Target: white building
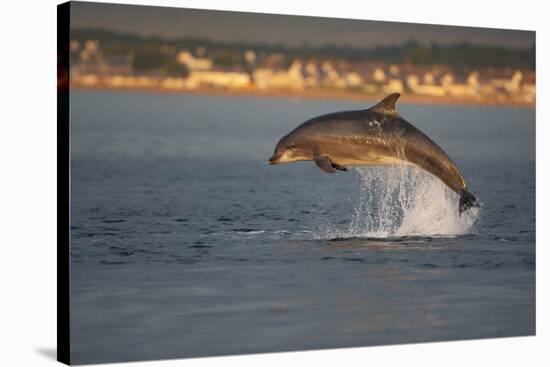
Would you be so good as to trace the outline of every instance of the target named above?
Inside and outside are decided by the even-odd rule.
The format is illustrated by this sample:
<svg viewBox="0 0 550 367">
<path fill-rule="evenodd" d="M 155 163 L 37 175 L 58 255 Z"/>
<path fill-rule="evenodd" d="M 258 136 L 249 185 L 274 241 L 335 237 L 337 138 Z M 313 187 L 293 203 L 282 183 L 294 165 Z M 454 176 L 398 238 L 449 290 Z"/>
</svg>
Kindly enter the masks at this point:
<svg viewBox="0 0 550 367">
<path fill-rule="evenodd" d="M 195 57 L 188 51 L 182 51 L 177 54 L 177 61 L 182 64 L 184 64 L 192 71 L 204 71 L 211 70 L 213 63 L 211 59 L 205 58 Z"/>
</svg>

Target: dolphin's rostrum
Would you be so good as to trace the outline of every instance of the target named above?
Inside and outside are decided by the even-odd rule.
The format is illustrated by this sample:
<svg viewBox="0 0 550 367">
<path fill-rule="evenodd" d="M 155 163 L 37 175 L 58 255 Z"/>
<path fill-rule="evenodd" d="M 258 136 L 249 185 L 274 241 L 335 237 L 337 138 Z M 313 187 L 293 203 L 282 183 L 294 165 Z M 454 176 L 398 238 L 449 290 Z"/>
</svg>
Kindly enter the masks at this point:
<svg viewBox="0 0 550 367">
<path fill-rule="evenodd" d="M 328 173 L 333 173 L 338 170 L 347 171 L 347 166 L 374 165 L 390 165 L 404 163 L 413 164 L 433 174 L 460 196 L 459 205 L 460 213 L 474 206 L 479 206 L 477 200 L 467 189 L 467 185 L 458 168 L 443 150 L 428 137 L 400 116 L 395 109 L 395 103 L 401 94 L 395 93 L 388 96 L 372 108 L 367 109 L 332 113 L 310 119 L 280 139 L 275 148 L 274 154 L 269 160 L 270 164 L 313 160 L 320 169 Z"/>
</svg>

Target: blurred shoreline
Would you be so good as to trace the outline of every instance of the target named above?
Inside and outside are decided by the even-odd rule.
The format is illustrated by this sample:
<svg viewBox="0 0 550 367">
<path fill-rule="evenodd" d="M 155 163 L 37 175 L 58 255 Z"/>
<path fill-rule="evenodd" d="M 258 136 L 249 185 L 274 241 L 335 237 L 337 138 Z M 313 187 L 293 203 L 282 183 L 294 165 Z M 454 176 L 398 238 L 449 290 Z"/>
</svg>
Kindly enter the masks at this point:
<svg viewBox="0 0 550 367">
<path fill-rule="evenodd" d="M 285 47 L 273 49 L 263 45 L 224 44 L 203 40 L 176 40 L 150 39 L 113 33 L 74 31 L 69 47 L 70 53 L 69 80 L 74 88 L 164 92 L 169 93 L 203 94 L 322 99 L 378 100 L 383 96 L 397 92 L 403 95 L 402 102 L 427 104 L 522 106 L 536 106 L 536 72 L 532 63 L 535 47 L 518 50 L 462 44 L 442 46 L 433 44 L 426 47 L 412 41 L 396 47 L 367 49 L 331 48 L 308 48 L 296 49 Z"/>
<path fill-rule="evenodd" d="M 231 89 L 208 87 L 201 87 L 193 89 L 177 89 L 160 86 L 124 86 L 114 87 L 105 83 L 97 83 L 92 85 L 71 81 L 70 88 L 74 90 L 85 90 L 152 93 L 169 94 L 209 95 L 222 96 L 243 96 L 263 98 L 315 99 L 330 99 L 375 102 L 384 97 L 386 93 L 369 94 L 359 91 L 324 89 L 309 89 L 303 90 L 279 89 L 259 90 L 253 87 L 247 88 Z M 413 94 L 404 92 L 400 99 L 400 103 L 411 104 L 434 105 L 492 106 L 536 108 L 536 101 L 531 102 L 514 100 L 506 98 L 479 98 L 444 96 L 435 96 Z"/>
</svg>

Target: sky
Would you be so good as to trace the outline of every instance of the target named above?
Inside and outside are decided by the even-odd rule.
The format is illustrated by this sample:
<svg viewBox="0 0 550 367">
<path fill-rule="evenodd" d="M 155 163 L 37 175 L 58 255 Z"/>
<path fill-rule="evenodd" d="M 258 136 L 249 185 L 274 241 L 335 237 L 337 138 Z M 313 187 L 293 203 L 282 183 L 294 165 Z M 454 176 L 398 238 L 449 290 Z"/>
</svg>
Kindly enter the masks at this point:
<svg viewBox="0 0 550 367">
<path fill-rule="evenodd" d="M 227 42 L 242 41 L 254 43 L 281 44 L 291 46 L 309 45 L 313 46 L 330 45 L 372 48 L 378 46 L 399 45 L 409 40 L 414 40 L 424 44 L 435 42 L 441 44 L 451 44 L 465 41 L 481 45 L 494 45 L 518 48 L 529 48 L 535 43 L 535 31 L 525 31 L 433 25 L 311 17 L 177 8 L 81 2 L 71 2 L 71 27 L 75 29 L 100 29 L 137 34 L 144 36 L 159 36 L 167 38 L 195 37 Z"/>
</svg>

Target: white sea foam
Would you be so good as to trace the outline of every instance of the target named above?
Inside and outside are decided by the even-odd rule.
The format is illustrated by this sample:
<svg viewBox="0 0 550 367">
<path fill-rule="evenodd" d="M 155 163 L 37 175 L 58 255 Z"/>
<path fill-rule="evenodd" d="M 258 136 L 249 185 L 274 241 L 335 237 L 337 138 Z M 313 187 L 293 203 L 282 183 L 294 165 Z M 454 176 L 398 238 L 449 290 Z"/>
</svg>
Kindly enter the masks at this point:
<svg viewBox="0 0 550 367">
<path fill-rule="evenodd" d="M 479 208 L 473 208 L 460 215 L 458 209 L 458 195 L 451 190 L 438 179 L 430 174 L 412 165 L 397 165 L 388 167 L 363 167 L 354 169 L 360 186 L 360 191 L 354 207 L 350 224 L 346 227 L 336 228 L 332 225 L 324 228 L 318 235 L 323 238 L 348 237 L 375 237 L 379 238 L 409 236 L 456 236 L 470 233 L 479 213 Z"/>
</svg>

